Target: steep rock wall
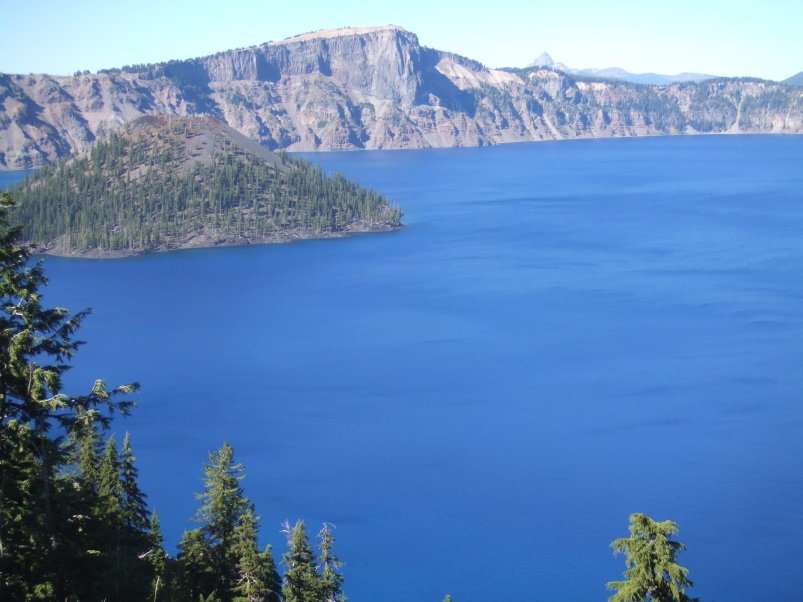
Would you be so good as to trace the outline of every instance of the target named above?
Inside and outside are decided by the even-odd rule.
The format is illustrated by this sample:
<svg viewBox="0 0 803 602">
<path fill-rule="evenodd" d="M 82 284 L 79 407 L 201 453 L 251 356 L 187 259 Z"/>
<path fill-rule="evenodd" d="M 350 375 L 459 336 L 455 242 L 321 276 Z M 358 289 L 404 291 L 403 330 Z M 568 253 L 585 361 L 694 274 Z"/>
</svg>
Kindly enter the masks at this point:
<svg viewBox="0 0 803 602">
<path fill-rule="evenodd" d="M 491 145 L 511 142 L 598 137 L 716 133 L 803 133 L 803 88 L 758 80 L 725 79 L 658 87 L 576 77 L 540 67 L 514 71 L 493 70 L 464 57 L 423 47 L 413 33 L 394 26 L 319 32 L 201 58 L 148 66 L 133 72 L 112 71 L 68 77 L 0 74 L 0 169 L 20 169 L 49 163 L 64 155 L 82 151 L 98 137 L 143 114 L 213 115 L 269 149 L 313 150 L 388 149 Z"/>
</svg>

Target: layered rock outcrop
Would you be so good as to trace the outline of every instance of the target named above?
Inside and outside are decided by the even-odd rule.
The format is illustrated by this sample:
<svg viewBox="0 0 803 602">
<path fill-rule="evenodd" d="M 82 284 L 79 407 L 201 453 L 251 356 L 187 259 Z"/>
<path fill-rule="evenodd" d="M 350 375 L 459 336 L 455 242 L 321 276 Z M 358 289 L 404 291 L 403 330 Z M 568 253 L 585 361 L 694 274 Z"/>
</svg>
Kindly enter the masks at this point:
<svg viewBox="0 0 803 602">
<path fill-rule="evenodd" d="M 702 133 L 803 133 L 803 89 L 759 80 L 726 79 L 661 86 L 647 86 L 577 77 L 543 67 L 514 70 L 493 70 L 467 58 L 421 46 L 415 34 L 395 26 L 330 30 L 195 59 L 73 76 L 23 75 L 0 74 L 0 169 L 19 169 L 49 163 L 62 156 L 84 150 L 95 138 L 144 114 L 190 115 L 211 114 L 269 149 L 312 150 L 383 149 L 489 145 L 511 142 L 596 137 Z"/>
</svg>

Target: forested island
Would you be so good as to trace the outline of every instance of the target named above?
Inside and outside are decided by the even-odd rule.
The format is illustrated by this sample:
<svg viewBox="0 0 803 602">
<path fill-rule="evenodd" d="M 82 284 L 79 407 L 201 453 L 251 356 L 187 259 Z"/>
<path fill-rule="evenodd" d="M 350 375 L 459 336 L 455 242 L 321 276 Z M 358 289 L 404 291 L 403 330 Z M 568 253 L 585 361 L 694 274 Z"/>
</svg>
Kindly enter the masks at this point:
<svg viewBox="0 0 803 602">
<path fill-rule="evenodd" d="M 331 178 L 308 162 L 282 153 L 277 155 L 211 117 L 173 117 L 145 116 L 95 142 L 86 153 L 41 169 L 10 191 L 19 205 L 12 219 L 23 228 L 23 238 L 38 245 L 40 251 L 53 254 L 110 257 L 194 247 L 226 246 L 342 236 L 355 232 L 385 231 L 400 228 L 401 211 L 385 197 L 338 174 Z"/>
</svg>

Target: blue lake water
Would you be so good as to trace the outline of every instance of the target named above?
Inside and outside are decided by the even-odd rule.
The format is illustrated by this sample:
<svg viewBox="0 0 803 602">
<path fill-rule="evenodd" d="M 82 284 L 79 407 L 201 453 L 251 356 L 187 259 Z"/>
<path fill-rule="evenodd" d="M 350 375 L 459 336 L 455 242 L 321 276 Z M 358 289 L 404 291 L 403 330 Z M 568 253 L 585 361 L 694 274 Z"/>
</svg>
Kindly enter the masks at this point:
<svg viewBox="0 0 803 602">
<path fill-rule="evenodd" d="M 803 137 L 722 136 L 541 143 L 488 148 L 306 155 L 329 171 L 341 171 L 393 197 L 404 208 L 404 231 L 288 245 L 180 252 L 112 261 L 47 259 L 46 304 L 95 309 L 82 332 L 84 346 L 69 377 L 71 390 L 81 393 L 98 376 L 115 385 L 137 379 L 143 384 L 134 417 L 115 423 L 120 436 L 129 429 L 143 482 L 172 545 L 190 527 L 206 453 L 229 440 L 249 474 L 243 485 L 262 516 L 262 538 L 282 554 L 281 521 L 303 518 L 314 533 L 324 519 L 336 525 L 337 551 L 346 564 L 345 591 L 352 601 L 439 602 L 449 592 L 457 602 L 555 600 L 582 602 L 607 599 L 606 582 L 620 579 L 625 559 L 611 555 L 610 541 L 627 535 L 628 516 L 635 511 L 678 522 L 694 594 L 708 601 L 799 600 L 803 542 Z"/>
</svg>

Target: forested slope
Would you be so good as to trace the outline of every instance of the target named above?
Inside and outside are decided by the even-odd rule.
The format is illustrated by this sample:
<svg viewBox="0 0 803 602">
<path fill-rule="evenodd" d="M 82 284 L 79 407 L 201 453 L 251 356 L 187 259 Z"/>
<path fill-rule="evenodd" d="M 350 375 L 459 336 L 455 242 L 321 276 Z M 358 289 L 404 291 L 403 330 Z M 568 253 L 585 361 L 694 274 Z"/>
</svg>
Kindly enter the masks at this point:
<svg viewBox="0 0 803 602">
<path fill-rule="evenodd" d="M 25 239 L 43 245 L 46 251 L 59 254 L 119 255 L 180 248 L 287 241 L 299 238 L 342 236 L 349 232 L 387 230 L 399 227 L 400 211 L 381 195 L 339 175 L 329 178 L 308 162 L 284 155 L 278 156 L 210 117 L 188 118 L 144 117 L 96 142 L 89 151 L 77 157 L 43 168 L 11 191 L 19 206 L 13 219 L 22 226 Z"/>
</svg>

